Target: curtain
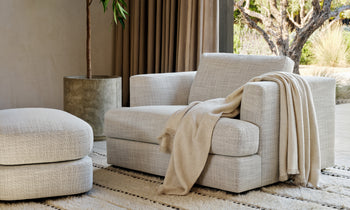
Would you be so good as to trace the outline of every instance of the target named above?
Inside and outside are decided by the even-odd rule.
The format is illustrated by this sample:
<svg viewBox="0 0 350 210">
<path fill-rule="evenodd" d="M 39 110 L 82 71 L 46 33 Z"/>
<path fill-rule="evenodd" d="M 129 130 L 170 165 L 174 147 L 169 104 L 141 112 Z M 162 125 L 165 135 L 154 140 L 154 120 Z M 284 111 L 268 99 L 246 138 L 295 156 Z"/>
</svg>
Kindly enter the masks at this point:
<svg viewBox="0 0 350 210">
<path fill-rule="evenodd" d="M 219 21 L 218 12 L 218 0 L 131 0 L 127 1 L 129 14 L 124 30 L 119 23 L 116 30 L 116 39 L 115 54 L 116 58 L 115 69 L 115 74 L 121 76 L 123 81 L 123 106 L 128 106 L 129 98 L 129 76 L 140 74 L 186 71 L 192 71 L 197 69 L 199 63 L 200 55 L 204 52 L 218 52 L 219 43 L 218 42 Z"/>
</svg>

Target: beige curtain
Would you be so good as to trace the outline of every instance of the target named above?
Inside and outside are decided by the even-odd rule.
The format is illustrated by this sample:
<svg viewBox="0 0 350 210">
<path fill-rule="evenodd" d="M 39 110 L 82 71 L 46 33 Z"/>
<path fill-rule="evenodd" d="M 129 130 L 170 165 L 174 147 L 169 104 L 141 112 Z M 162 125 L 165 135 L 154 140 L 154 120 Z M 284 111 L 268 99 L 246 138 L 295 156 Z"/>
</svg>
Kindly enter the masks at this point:
<svg viewBox="0 0 350 210">
<path fill-rule="evenodd" d="M 124 31 L 119 23 L 117 27 L 116 36 L 116 75 L 122 76 L 123 80 L 123 106 L 127 106 L 129 99 L 129 77 L 136 74 L 157 73 L 184 71 L 191 71 L 196 70 L 199 62 L 200 55 L 204 52 L 218 52 L 218 0 L 133 0 L 127 1 L 129 14 Z"/>
</svg>

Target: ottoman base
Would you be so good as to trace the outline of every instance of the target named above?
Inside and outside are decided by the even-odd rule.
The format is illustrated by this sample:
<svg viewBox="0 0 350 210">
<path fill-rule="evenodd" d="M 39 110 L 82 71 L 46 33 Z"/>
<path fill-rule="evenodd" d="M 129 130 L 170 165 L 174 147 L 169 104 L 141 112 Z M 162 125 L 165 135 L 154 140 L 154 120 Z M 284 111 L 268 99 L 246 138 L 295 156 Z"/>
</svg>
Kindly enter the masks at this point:
<svg viewBox="0 0 350 210">
<path fill-rule="evenodd" d="M 77 160 L 62 162 L 39 164 L 6 166 L 0 164 L 0 200 L 16 200 L 33 199 L 38 198 L 59 196 L 83 193 L 91 189 L 92 185 L 93 176 L 92 161 L 90 157 L 84 157 L 84 158 Z"/>
</svg>

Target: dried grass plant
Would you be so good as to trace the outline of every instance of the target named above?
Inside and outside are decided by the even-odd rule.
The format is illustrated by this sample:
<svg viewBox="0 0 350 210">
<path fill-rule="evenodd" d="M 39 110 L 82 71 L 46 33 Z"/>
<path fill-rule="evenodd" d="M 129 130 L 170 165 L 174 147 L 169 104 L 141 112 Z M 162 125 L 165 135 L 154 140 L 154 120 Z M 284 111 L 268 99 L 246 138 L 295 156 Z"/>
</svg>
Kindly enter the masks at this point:
<svg viewBox="0 0 350 210">
<path fill-rule="evenodd" d="M 340 23 L 336 23 L 331 25 L 326 25 L 311 38 L 313 48 L 313 52 L 315 57 L 315 61 L 317 65 L 326 66 L 338 67 L 342 67 L 347 66 L 347 59 L 349 52 L 350 54 L 343 32 L 343 28 Z"/>
</svg>

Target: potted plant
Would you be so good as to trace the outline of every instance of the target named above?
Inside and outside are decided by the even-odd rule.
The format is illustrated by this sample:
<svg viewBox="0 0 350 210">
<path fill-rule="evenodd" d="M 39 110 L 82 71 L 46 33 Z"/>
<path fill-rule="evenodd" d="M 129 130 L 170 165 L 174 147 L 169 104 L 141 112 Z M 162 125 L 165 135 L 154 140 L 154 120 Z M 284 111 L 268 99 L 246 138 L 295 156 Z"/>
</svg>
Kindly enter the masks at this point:
<svg viewBox="0 0 350 210">
<path fill-rule="evenodd" d="M 86 121 L 92 126 L 95 140 L 100 140 L 105 138 L 103 131 L 104 113 L 110 109 L 121 106 L 121 77 L 105 76 L 92 75 L 91 62 L 91 39 L 90 16 L 90 7 L 93 0 L 86 0 L 86 20 L 87 24 L 86 41 L 86 55 L 87 69 L 86 76 L 72 76 L 64 77 L 64 110 Z M 120 23 L 124 28 L 127 12 L 125 9 L 127 6 L 124 0 L 113 0 L 112 5 L 113 15 L 115 24 Z M 106 12 L 109 0 L 100 0 L 104 10 Z"/>
</svg>

